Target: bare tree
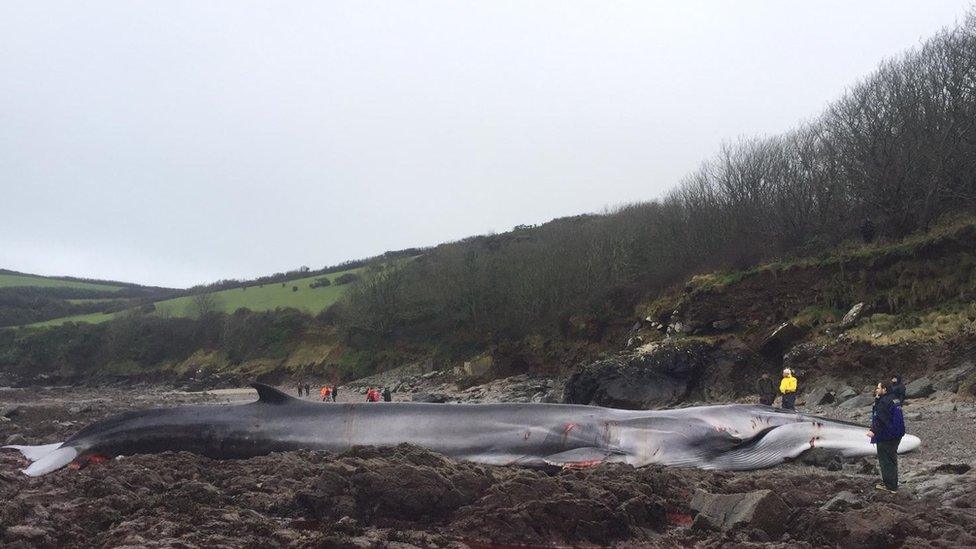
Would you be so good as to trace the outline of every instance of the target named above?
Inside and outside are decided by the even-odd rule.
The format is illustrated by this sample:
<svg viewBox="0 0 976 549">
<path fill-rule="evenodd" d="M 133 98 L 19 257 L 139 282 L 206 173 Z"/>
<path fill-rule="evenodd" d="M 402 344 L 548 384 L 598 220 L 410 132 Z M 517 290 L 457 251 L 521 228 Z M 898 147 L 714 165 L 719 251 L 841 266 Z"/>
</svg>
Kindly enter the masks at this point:
<svg viewBox="0 0 976 549">
<path fill-rule="evenodd" d="M 189 315 L 198 319 L 203 319 L 214 315 L 222 311 L 224 303 L 222 298 L 218 295 L 214 293 L 199 293 L 191 296 L 187 309 Z"/>
</svg>

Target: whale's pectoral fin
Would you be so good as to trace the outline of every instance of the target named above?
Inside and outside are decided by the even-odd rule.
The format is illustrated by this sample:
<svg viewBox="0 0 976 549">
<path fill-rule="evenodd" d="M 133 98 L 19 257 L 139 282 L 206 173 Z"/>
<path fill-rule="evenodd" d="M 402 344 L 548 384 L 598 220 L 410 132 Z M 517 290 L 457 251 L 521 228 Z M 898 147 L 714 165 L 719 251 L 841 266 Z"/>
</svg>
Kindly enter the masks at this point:
<svg viewBox="0 0 976 549">
<path fill-rule="evenodd" d="M 606 461 L 614 452 L 611 450 L 592 447 L 583 447 L 551 455 L 543 458 L 544 462 L 550 465 L 562 467 L 573 467 L 577 468 L 593 466 Z"/>
</svg>

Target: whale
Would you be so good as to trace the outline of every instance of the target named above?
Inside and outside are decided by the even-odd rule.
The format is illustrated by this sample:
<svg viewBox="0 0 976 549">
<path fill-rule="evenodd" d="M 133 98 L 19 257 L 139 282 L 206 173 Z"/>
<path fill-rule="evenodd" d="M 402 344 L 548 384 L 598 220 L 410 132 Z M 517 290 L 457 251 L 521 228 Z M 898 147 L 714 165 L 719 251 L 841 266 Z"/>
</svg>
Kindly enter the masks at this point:
<svg viewBox="0 0 976 549">
<path fill-rule="evenodd" d="M 90 424 L 63 442 L 33 446 L 10 445 L 2 448 L 19 451 L 31 464 L 21 471 L 30 477 L 44 475 L 69 465 L 128 455 L 186 451 L 217 459 L 237 459 L 297 450 L 345 451 L 355 446 L 393 446 L 403 443 L 418 445 L 456 459 L 491 465 L 585 467 L 607 462 L 625 463 L 638 467 L 654 464 L 735 471 L 765 468 L 793 460 L 812 448 L 825 448 L 850 458 L 875 454 L 865 426 L 761 405 L 731 404 L 660 410 L 623 410 L 584 405 L 529 403 L 464 404 L 395 403 L 317 403 L 297 399 L 268 385 L 254 383 L 259 399 L 246 404 L 184 406 L 127 412 Z M 898 449 L 901 454 L 918 448 L 922 441 L 915 435 L 904 435 Z"/>
</svg>

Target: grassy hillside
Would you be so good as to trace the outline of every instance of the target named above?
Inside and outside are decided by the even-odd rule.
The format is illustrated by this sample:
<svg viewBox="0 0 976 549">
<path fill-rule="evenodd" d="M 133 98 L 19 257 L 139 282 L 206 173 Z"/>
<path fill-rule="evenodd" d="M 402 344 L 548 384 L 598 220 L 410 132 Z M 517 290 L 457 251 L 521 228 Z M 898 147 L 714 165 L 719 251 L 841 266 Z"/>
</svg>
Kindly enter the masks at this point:
<svg viewBox="0 0 976 549">
<path fill-rule="evenodd" d="M 362 269 L 352 270 L 294 280 L 283 283 L 273 283 L 220 291 L 212 294 L 217 297 L 219 309 L 224 312 L 233 312 L 240 308 L 246 308 L 256 311 L 263 311 L 289 307 L 315 314 L 323 310 L 338 300 L 346 290 L 347 285 L 335 285 L 336 278 L 348 273 L 358 274 Z M 192 296 L 185 296 L 155 303 L 157 313 L 172 316 L 190 316 Z M 325 287 L 312 288 L 311 284 L 321 278 L 327 278 L 334 283 Z"/>
<path fill-rule="evenodd" d="M 99 280 L 70 277 L 51 277 L 0 269 L 0 328 L 28 325 L 68 317 L 96 317 L 102 313 L 121 310 L 129 306 L 172 297 L 178 291 L 167 288 L 146 286 L 111 280 Z"/>
<path fill-rule="evenodd" d="M 107 291 L 116 291 L 122 288 L 119 286 L 100 283 L 96 283 L 37 276 L 32 275 L 0 273 L 0 288 L 11 287 L 31 287 L 54 288 L 69 288 L 86 290 Z"/>
<path fill-rule="evenodd" d="M 325 275 L 319 275 L 290 281 L 283 283 L 269 283 L 219 291 L 212 294 L 216 299 L 216 306 L 219 311 L 230 313 L 243 307 L 254 311 L 266 311 L 278 308 L 293 308 L 312 314 L 317 314 L 337 301 L 349 286 L 335 284 L 336 279 L 345 274 L 359 274 L 364 268 L 358 268 Z M 155 314 L 162 316 L 183 317 L 192 315 L 192 295 L 154 302 Z M 126 312 L 122 311 L 113 313 L 95 313 L 76 315 L 53 319 L 28 325 L 32 327 L 44 327 L 61 325 L 68 322 L 89 323 L 95 324 L 107 321 Z M 312 283 L 321 278 L 328 278 L 333 284 L 329 286 L 313 288 Z"/>
<path fill-rule="evenodd" d="M 824 336 L 826 342 L 836 338 L 837 325 L 853 304 L 864 303 L 864 310 L 856 326 L 846 331 L 845 339 L 883 346 L 902 343 L 943 340 L 963 334 L 976 333 L 976 218 L 967 216 L 946 222 L 929 230 L 898 241 L 841 247 L 832 253 L 765 264 L 747 270 L 716 272 L 695 276 L 677 290 L 637 309 L 663 326 L 680 324 L 690 333 L 703 334 L 714 332 L 713 324 L 718 320 L 751 334 L 755 344 L 780 323 L 789 321 L 813 337 Z"/>
</svg>

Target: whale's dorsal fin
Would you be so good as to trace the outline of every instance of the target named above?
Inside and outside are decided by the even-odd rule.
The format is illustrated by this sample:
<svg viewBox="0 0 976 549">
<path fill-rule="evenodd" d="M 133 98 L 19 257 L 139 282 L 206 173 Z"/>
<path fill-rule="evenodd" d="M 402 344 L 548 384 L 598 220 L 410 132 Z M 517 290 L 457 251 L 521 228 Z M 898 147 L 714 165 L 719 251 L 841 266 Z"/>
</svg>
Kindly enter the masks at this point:
<svg viewBox="0 0 976 549">
<path fill-rule="evenodd" d="M 293 401 L 296 402 L 301 402 L 301 401 L 273 387 L 262 383 L 255 382 L 250 385 L 258 392 L 259 403 L 280 405 L 281 404 L 286 404 Z"/>
</svg>

